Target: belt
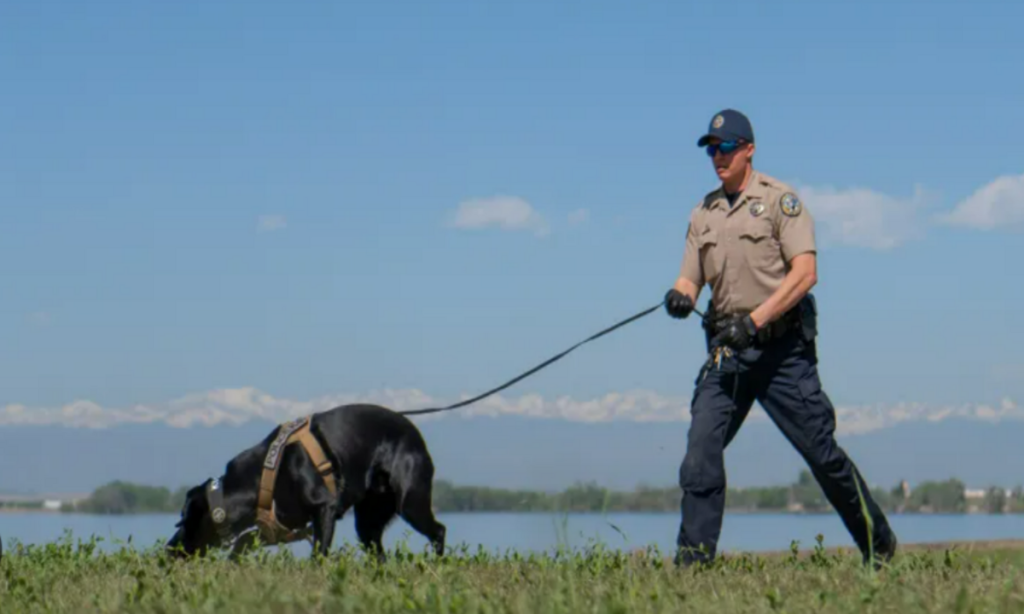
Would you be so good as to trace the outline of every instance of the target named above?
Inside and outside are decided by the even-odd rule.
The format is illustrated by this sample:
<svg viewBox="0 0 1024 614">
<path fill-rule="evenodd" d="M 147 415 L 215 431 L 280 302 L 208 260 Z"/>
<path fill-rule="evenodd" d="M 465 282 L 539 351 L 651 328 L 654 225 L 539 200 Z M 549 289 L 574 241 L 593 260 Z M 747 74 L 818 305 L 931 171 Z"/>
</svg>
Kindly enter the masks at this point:
<svg viewBox="0 0 1024 614">
<path fill-rule="evenodd" d="M 800 319 L 800 312 L 798 308 L 793 308 L 774 321 L 760 328 L 755 335 L 756 341 L 763 344 L 783 337 L 795 330 L 799 329 Z M 720 332 L 733 317 L 749 315 L 750 311 L 744 311 L 723 315 L 715 314 L 709 324 L 712 337 Z"/>
</svg>

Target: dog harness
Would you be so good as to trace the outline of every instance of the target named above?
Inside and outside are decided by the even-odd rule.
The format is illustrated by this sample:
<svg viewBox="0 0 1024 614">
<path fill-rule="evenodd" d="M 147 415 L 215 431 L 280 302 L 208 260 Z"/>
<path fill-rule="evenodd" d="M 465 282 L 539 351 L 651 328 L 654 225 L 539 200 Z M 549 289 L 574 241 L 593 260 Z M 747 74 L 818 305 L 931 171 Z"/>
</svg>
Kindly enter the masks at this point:
<svg viewBox="0 0 1024 614">
<path fill-rule="evenodd" d="M 336 496 L 338 488 L 332 465 L 326 456 L 319 442 L 310 430 L 310 415 L 281 424 L 277 435 L 270 445 L 263 466 L 257 504 L 257 522 L 263 542 L 269 544 L 287 543 L 307 539 L 312 531 L 309 527 L 293 530 L 282 525 L 276 517 L 273 495 L 280 463 L 286 446 L 298 442 L 304 449 L 332 495 Z"/>
</svg>

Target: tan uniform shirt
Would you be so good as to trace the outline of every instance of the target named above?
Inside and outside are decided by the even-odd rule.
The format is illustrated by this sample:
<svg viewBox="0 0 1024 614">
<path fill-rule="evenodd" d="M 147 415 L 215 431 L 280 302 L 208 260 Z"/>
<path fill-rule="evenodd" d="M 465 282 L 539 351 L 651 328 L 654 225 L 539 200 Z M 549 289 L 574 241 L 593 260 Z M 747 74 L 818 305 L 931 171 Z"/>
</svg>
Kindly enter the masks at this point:
<svg viewBox="0 0 1024 614">
<path fill-rule="evenodd" d="M 719 315 L 751 311 L 771 296 L 780 285 L 790 267 L 788 263 L 797 254 L 816 251 L 813 219 L 791 187 L 768 175 L 754 171 L 745 190 L 731 207 L 722 187 L 707 194 L 691 212 L 681 273 L 700 289 L 706 282 L 712 288 L 712 302 Z"/>
</svg>

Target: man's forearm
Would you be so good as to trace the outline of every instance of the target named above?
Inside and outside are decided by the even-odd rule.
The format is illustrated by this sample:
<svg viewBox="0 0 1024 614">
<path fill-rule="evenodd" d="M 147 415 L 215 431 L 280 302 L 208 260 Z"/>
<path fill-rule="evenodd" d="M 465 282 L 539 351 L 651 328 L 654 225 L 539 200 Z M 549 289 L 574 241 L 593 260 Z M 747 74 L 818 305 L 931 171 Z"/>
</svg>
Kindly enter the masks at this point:
<svg viewBox="0 0 1024 614">
<path fill-rule="evenodd" d="M 695 305 L 696 304 L 700 293 L 701 289 L 689 279 L 680 275 L 673 287 L 680 292 L 689 296 Z"/>
<path fill-rule="evenodd" d="M 793 307 L 804 297 L 817 282 L 815 258 L 813 254 L 804 254 L 794 258 L 793 267 L 777 290 L 751 313 L 751 318 L 758 329 L 774 321 Z"/>
</svg>

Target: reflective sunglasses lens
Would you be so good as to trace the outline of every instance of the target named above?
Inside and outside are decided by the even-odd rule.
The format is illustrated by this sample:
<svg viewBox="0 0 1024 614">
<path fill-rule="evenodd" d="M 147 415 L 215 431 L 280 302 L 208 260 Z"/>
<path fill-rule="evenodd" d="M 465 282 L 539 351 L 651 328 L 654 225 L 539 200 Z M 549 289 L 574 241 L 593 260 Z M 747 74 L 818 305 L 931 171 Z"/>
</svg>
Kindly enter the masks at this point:
<svg viewBox="0 0 1024 614">
<path fill-rule="evenodd" d="M 715 154 L 720 151 L 723 155 L 727 155 L 733 152 L 739 147 L 739 143 L 736 141 L 729 141 L 716 144 L 706 145 L 706 152 L 709 157 L 714 157 Z"/>
<path fill-rule="evenodd" d="M 719 145 L 719 149 L 722 153 L 727 155 L 731 153 L 737 149 L 739 145 L 737 141 L 727 141 L 729 142 L 724 142 Z"/>
</svg>

